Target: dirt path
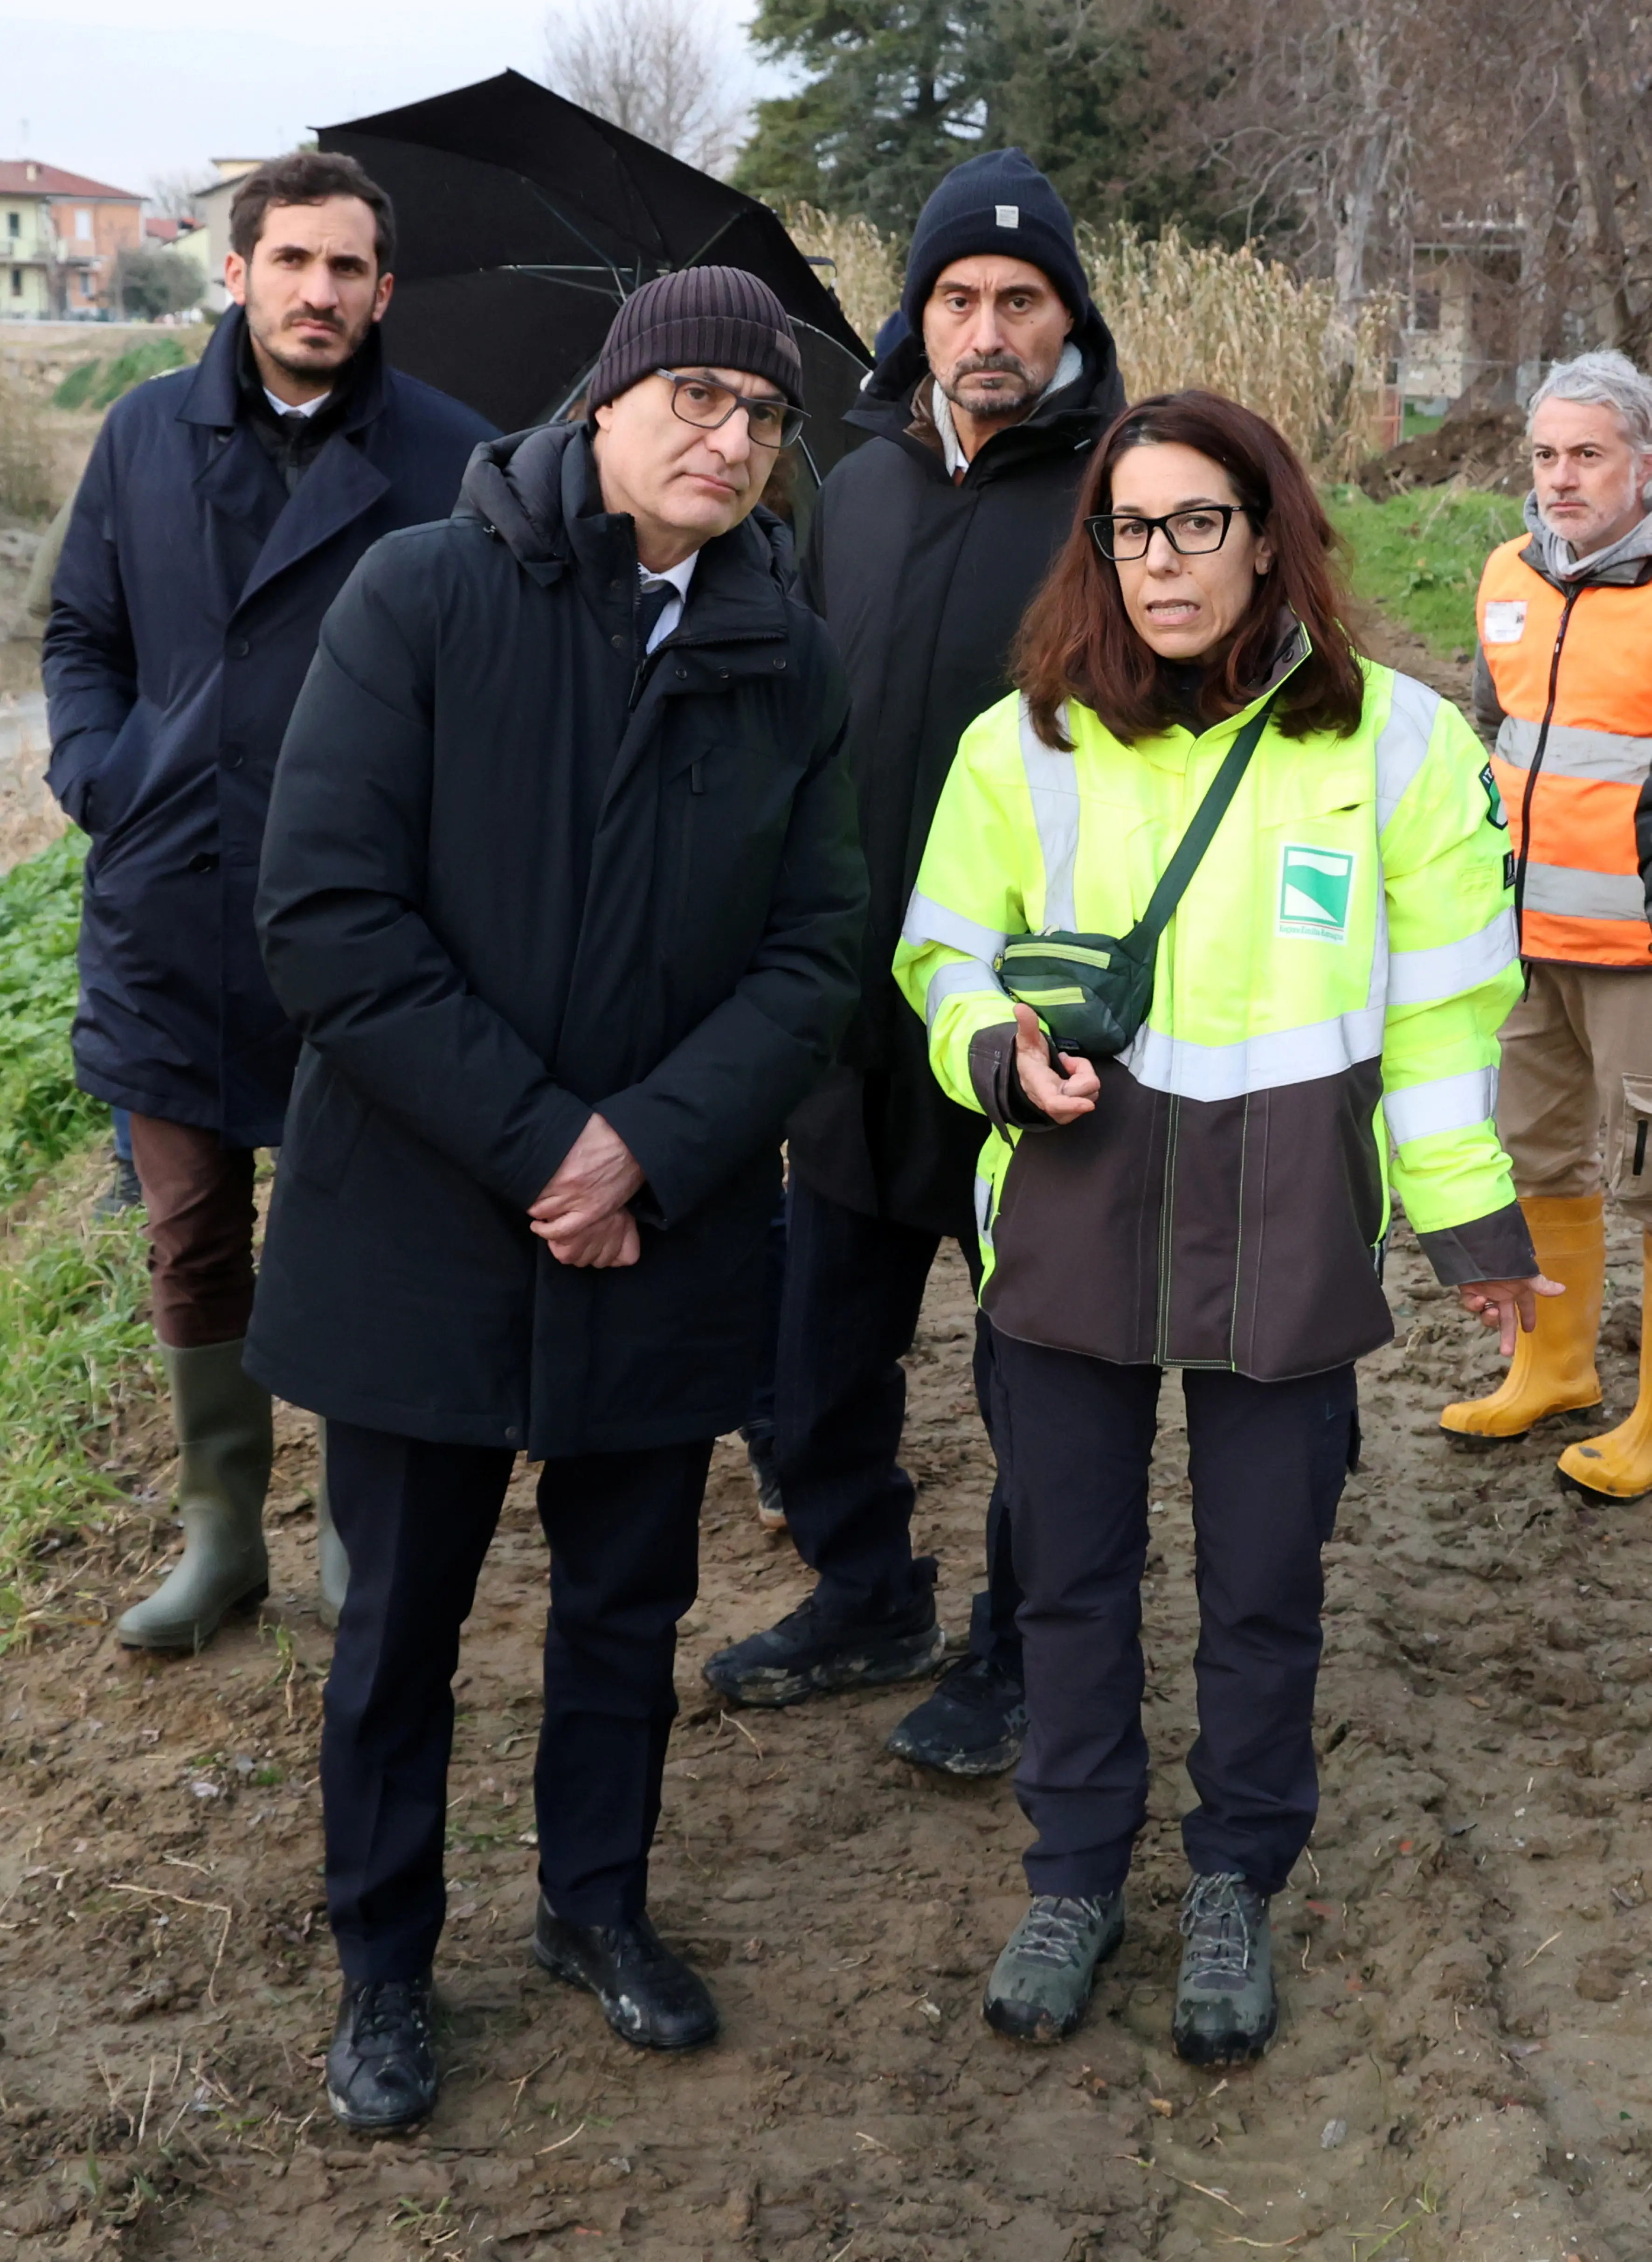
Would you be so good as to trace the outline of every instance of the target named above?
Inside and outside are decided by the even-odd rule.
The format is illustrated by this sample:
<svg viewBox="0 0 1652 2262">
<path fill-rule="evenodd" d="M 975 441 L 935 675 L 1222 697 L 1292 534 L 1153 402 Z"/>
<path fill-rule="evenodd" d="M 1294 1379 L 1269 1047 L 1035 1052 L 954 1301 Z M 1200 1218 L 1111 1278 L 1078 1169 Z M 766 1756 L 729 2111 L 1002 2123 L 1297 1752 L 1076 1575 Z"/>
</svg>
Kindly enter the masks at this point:
<svg viewBox="0 0 1652 2262">
<path fill-rule="evenodd" d="M 1389 1276 L 1403 1342 L 1365 1365 L 1366 1459 L 1330 1552 L 1324 1812 L 1312 1849 L 1274 1913 L 1284 2020 L 1269 2059 L 1224 2081 L 1180 2067 L 1167 2048 L 1190 1706 L 1191 1567 L 1179 1392 L 1166 1387 L 1148 1621 L 1156 1779 L 1124 1949 L 1073 2042 L 1040 2054 L 993 2038 L 977 2016 L 981 1980 L 1018 1907 L 1024 1826 L 1008 1783 L 937 1784 L 881 1752 L 902 1693 L 725 1719 L 698 1674 L 708 1651 L 798 1600 L 806 1584 L 788 1546 L 761 1536 L 737 1452 L 721 1447 L 707 1513 L 705 1590 L 688 1624 L 653 1900 L 663 1929 L 709 1971 L 728 2020 L 724 2039 L 692 2064 L 639 2058 L 530 1965 L 529 1761 L 543 1562 L 525 1480 L 518 1485 L 463 1648 L 450 1844 L 451 1916 L 441 1960 L 448 2086 L 431 2128 L 411 2144 L 356 2142 L 329 2124 L 319 2084 L 335 1985 L 321 1901 L 314 1736 L 328 1644 L 314 1617 L 308 1423 L 285 1416 L 275 1505 L 276 1589 L 263 1616 L 190 1661 L 128 1657 L 106 1629 L 171 1532 L 140 1509 L 111 1540 L 57 1558 L 34 1648 L 0 1671 L 0 2080 L 4 2251 L 40 2256 L 502 2258 L 516 2262 L 616 2251 L 656 2262 L 1148 2262 L 1272 2251 L 1316 2261 L 1641 2262 L 1652 2249 L 1652 2069 L 1646 2052 L 1652 1531 L 1646 1509 L 1586 1513 L 1554 1488 L 1552 1458 L 1575 1423 L 1492 1459 L 1453 1457 L 1433 1434 L 1438 1404 L 1496 1365 L 1403 1237 Z M 968 1292 L 956 1261 L 938 1270 L 912 1366 L 910 1453 L 948 1624 L 964 1625 L 988 1475 L 967 1389 Z M 1605 1382 L 1613 1418 L 1633 1387 L 1637 1251 L 1614 1242 Z M 153 1430 L 121 1442 L 158 1503 L 166 1473 Z"/>
</svg>

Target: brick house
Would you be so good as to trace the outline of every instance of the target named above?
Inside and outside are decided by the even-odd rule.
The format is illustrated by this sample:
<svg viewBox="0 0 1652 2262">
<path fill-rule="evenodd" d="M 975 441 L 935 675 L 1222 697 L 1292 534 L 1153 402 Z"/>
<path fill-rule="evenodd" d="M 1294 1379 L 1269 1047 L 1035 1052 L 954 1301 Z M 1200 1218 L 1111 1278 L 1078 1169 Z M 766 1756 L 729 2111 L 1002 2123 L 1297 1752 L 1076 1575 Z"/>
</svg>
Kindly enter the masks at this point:
<svg viewBox="0 0 1652 2262">
<path fill-rule="evenodd" d="M 0 319 L 23 317 L 72 319 L 113 313 L 112 286 L 116 260 L 121 249 L 140 248 L 144 239 L 141 197 L 34 160 L 0 161 Z"/>
</svg>

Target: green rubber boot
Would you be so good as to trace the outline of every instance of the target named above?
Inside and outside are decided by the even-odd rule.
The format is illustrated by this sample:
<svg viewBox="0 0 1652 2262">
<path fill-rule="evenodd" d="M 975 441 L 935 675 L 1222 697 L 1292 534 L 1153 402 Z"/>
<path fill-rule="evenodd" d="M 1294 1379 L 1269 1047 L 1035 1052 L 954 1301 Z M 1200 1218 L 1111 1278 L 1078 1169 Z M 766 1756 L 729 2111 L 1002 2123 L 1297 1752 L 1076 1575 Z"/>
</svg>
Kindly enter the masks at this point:
<svg viewBox="0 0 1652 2262">
<path fill-rule="evenodd" d="M 261 1520 L 274 1454 L 269 1395 L 242 1370 L 243 1341 L 237 1341 L 195 1349 L 162 1348 L 180 1452 L 177 1488 L 178 1515 L 185 1531 L 184 1554 L 156 1592 L 126 1612 L 116 1625 L 117 1638 L 126 1646 L 141 1649 L 199 1651 L 231 1610 L 261 1603 L 269 1592 L 269 1569 Z"/>
<path fill-rule="evenodd" d="M 1272 1965 L 1268 1900 L 1238 1873 L 1194 1874 L 1184 1896 L 1180 1926 L 1185 1942 L 1173 2018 L 1172 2044 L 1182 2060 L 1202 2067 L 1241 2063 L 1262 2056 L 1276 2030 L 1277 2007 Z"/>
<path fill-rule="evenodd" d="M 327 1466 L 327 1424 L 324 1417 L 317 1416 L 319 1469 L 315 1502 L 320 1617 L 324 1625 L 334 1631 L 339 1626 L 349 1573 L 348 1554 L 332 1518 Z"/>
<path fill-rule="evenodd" d="M 1123 1891 L 1095 1898 L 1034 1897 L 996 1962 L 982 2002 L 983 2016 L 995 2030 L 1016 2040 L 1052 2044 L 1074 2031 L 1088 2004 L 1097 1965 L 1118 1949 L 1125 1929 Z"/>
</svg>

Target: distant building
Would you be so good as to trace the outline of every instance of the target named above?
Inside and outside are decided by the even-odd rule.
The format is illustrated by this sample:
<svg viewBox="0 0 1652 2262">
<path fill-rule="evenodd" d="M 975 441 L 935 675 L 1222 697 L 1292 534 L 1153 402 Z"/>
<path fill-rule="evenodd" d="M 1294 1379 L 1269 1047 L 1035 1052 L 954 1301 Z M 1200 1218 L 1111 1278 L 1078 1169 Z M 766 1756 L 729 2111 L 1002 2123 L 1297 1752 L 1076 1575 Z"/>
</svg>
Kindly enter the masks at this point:
<svg viewBox="0 0 1652 2262">
<path fill-rule="evenodd" d="M 111 296 L 115 265 L 122 249 L 138 249 L 144 242 L 141 197 L 33 160 L 0 161 L 0 319 L 24 317 L 65 319 L 94 318 L 117 313 Z"/>
<path fill-rule="evenodd" d="M 223 281 L 226 259 L 229 251 L 229 215 L 234 191 L 241 179 L 265 160 L 249 157 L 220 157 L 212 160 L 218 177 L 194 193 L 195 205 L 203 216 L 205 241 L 198 252 L 190 248 L 203 266 L 209 282 L 205 304 L 214 313 L 221 313 L 230 303 Z"/>
</svg>

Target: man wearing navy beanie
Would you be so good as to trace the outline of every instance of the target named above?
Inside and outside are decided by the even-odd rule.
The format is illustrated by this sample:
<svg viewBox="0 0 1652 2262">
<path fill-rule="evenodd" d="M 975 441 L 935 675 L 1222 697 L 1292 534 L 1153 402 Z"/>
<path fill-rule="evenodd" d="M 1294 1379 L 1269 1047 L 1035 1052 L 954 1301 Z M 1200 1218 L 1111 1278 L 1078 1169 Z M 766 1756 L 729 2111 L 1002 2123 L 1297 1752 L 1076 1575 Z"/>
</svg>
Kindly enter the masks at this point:
<svg viewBox="0 0 1652 2262">
<path fill-rule="evenodd" d="M 869 436 L 827 478 L 808 532 L 802 593 L 829 623 L 849 673 L 853 708 L 847 744 L 873 889 L 859 1010 L 831 1074 L 790 1123 L 790 1235 L 776 1377 L 774 1448 L 787 1526 L 819 1583 L 801 1610 L 713 1657 L 707 1675 L 725 1698 L 784 1705 L 815 1692 L 928 1675 L 945 1648 L 934 1599 L 935 1560 L 911 1552 L 912 1483 L 899 1465 L 907 1353 L 940 1240 L 957 1238 L 973 1274 L 980 1265 L 973 1196 L 982 1120 L 945 1098 L 928 1069 L 923 1027 L 897 992 L 889 971 L 934 810 L 963 730 L 1007 690 L 1007 657 L 1023 612 L 1070 526 L 1089 450 L 1124 403 L 1112 338 L 1089 297 L 1070 216 L 1052 186 L 1019 148 L 986 153 L 954 169 L 927 202 L 913 238 L 901 313 L 880 331 L 879 362 L 845 421 Z M 889 1739 L 901 1757 L 959 1776 L 996 1774 L 1016 1762 L 1026 1723 L 1008 1525 L 1000 1485 L 988 1510 L 988 1590 L 974 1598 L 968 1653 Z M 975 1382 L 988 1413 L 990 1332 L 978 1318 Z"/>
</svg>

